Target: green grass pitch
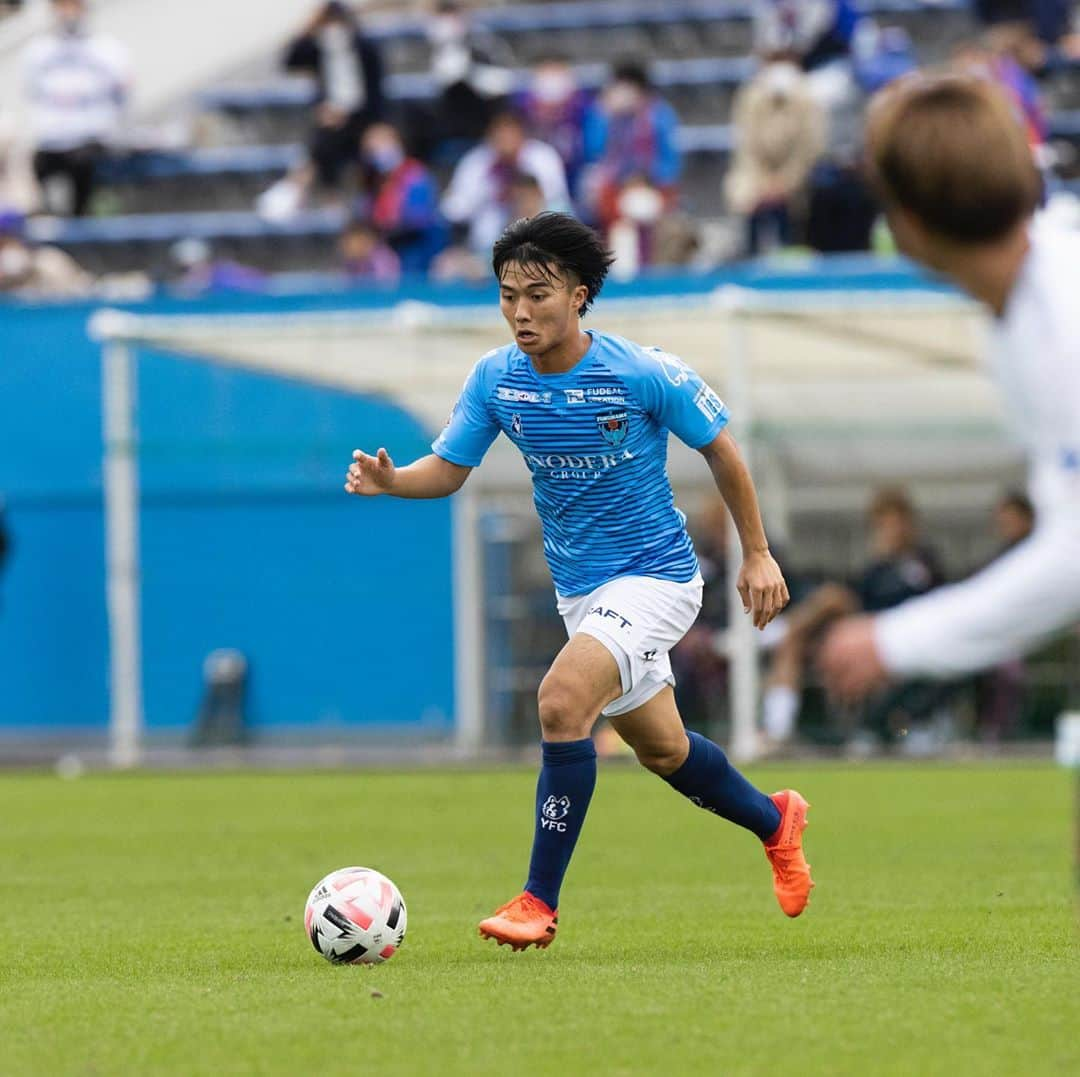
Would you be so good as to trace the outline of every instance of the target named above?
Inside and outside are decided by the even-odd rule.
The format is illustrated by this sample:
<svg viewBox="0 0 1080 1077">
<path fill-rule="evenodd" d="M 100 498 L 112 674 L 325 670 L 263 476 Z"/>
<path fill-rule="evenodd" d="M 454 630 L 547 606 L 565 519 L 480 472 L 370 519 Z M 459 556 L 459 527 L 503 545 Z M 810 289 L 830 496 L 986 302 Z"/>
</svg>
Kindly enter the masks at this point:
<svg viewBox="0 0 1080 1077">
<path fill-rule="evenodd" d="M 1080 1074 L 1080 967 L 1071 859 L 1073 790 L 1069 774 L 1046 767 L 771 766 L 751 773 L 767 789 L 794 784 L 812 801 L 807 846 L 818 886 L 806 915 L 789 922 L 774 904 L 766 860 L 754 838 L 691 806 L 645 771 L 604 764 L 589 819 L 564 889 L 559 936 L 549 951 L 517 954 L 476 937 L 475 922 L 520 888 L 528 854 L 534 775 L 521 769 L 468 772 L 92 776 L 73 781 L 30 775 L 0 778 L 0 1074 L 9 1075 L 201 1074 L 546 1075 L 664 1074 Z M 355 863 L 376 867 L 396 880 L 408 903 L 409 931 L 401 952 L 381 968 L 333 967 L 316 955 L 303 932 L 302 909 L 309 887 L 330 869 Z"/>
</svg>

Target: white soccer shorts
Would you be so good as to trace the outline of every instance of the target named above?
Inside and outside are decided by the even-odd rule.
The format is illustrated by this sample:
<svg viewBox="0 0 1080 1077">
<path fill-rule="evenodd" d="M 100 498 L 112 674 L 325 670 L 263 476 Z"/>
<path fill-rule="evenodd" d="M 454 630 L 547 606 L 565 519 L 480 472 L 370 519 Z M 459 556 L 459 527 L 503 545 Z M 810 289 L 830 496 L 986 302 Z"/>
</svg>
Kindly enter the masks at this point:
<svg viewBox="0 0 1080 1077">
<path fill-rule="evenodd" d="M 593 636 L 607 648 L 614 658 L 620 671 L 623 693 L 602 710 L 606 716 L 623 714 L 643 704 L 666 685 L 675 683 L 668 652 L 689 631 L 701 609 L 703 582 L 699 573 L 690 581 L 683 583 L 642 576 L 619 577 L 602 585 L 587 595 L 568 597 L 557 595 L 557 606 L 570 638 L 579 631 Z"/>
</svg>

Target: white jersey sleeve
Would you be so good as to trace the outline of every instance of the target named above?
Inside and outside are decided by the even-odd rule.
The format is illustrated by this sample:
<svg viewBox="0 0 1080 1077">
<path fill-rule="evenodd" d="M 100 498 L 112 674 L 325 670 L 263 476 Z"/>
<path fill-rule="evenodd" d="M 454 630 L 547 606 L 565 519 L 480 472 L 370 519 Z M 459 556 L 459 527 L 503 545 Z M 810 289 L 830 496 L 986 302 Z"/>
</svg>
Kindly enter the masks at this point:
<svg viewBox="0 0 1080 1077">
<path fill-rule="evenodd" d="M 877 616 L 875 623 L 877 646 L 886 668 L 895 675 L 946 678 L 991 667 L 1000 661 L 1027 652 L 1053 634 L 1080 621 L 1080 517 L 1066 517 L 1036 530 L 1033 536 L 965 582 L 945 587 Z"/>
</svg>

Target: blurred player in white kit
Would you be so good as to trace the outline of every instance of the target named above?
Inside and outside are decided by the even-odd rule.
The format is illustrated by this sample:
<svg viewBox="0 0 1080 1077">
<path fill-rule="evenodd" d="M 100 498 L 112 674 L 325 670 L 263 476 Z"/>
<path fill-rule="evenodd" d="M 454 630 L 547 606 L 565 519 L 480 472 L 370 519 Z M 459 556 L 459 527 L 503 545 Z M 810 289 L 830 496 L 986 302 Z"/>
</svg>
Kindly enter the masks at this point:
<svg viewBox="0 0 1080 1077">
<path fill-rule="evenodd" d="M 870 109 L 867 133 L 868 167 L 899 247 L 910 257 L 948 278 L 989 309 L 992 316 L 990 366 L 1003 392 L 1010 424 L 1028 455 L 1030 490 L 1038 522 L 1031 536 L 976 576 L 872 617 L 851 617 L 837 623 L 824 642 L 820 661 L 827 689 L 840 699 L 859 700 L 892 677 L 928 676 L 946 678 L 981 669 L 1033 649 L 1051 635 L 1080 621 L 1080 233 L 1060 230 L 1034 217 L 1043 188 L 1022 128 L 1005 96 L 991 84 L 968 76 L 914 77 L 880 95 Z"/>
</svg>

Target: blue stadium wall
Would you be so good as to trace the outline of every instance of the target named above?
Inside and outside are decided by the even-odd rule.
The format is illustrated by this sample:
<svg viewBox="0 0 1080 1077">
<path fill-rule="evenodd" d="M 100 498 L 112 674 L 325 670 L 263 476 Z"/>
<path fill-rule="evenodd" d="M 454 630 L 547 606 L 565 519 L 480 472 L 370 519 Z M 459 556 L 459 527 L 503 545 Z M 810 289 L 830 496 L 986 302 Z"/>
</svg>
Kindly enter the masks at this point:
<svg viewBox="0 0 1080 1077">
<path fill-rule="evenodd" d="M 413 417 L 389 403 L 138 349 L 145 712 L 149 732 L 176 735 L 191 725 L 201 700 L 203 658 L 216 647 L 237 647 L 251 660 L 250 715 L 256 730 L 336 733 L 380 727 L 433 735 L 447 730 L 454 710 L 449 503 L 361 501 L 344 496 L 341 483 L 353 447 L 383 444 L 400 460 L 425 453 L 430 439 Z M 105 733 L 108 711 L 108 643 L 105 601 L 100 372 L 100 350 L 86 335 L 90 306 L 13 306 L 0 306 L 0 489 L 13 548 L 0 580 L 0 734 Z M 281 299 L 183 304 L 183 312 L 288 308 Z M 140 312 L 160 314 L 182 309 L 173 301 L 139 305 Z"/>
</svg>

